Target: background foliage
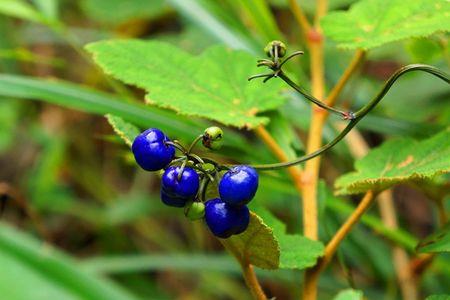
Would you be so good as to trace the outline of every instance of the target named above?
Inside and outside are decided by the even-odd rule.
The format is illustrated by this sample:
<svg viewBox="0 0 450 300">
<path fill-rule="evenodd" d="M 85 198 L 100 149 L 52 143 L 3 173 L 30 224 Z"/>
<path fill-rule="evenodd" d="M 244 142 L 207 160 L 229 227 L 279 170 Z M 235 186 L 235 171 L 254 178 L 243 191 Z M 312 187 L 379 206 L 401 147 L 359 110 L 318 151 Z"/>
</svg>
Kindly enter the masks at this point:
<svg viewBox="0 0 450 300">
<path fill-rule="evenodd" d="M 0 197 L 2 208 L 0 228 L 0 294 L 7 299 L 250 299 L 238 266 L 201 222 L 189 222 L 180 211 L 160 204 L 157 176 L 137 169 L 128 146 L 139 130 L 155 126 L 187 144 L 210 124 L 225 124 L 224 148 L 218 152 L 198 151 L 223 162 L 260 163 L 277 160 L 250 129 L 263 123 L 290 158 L 302 155 L 310 121 L 311 107 L 276 78 L 265 84 L 245 81 L 247 77 L 256 73 L 255 60 L 263 57 L 262 47 L 273 38 L 288 42 L 288 52 L 306 48 L 305 39 L 293 17 L 287 0 L 214 1 L 210 0 L 113 0 L 0 0 Z M 373 188 L 380 191 L 393 187 L 399 229 L 388 228 L 376 208 L 371 209 L 343 242 L 337 256 L 319 281 L 320 299 L 398 299 L 402 297 L 392 263 L 392 244 L 407 250 L 412 266 L 421 253 L 439 253 L 428 266 L 418 271 L 416 284 L 422 298 L 443 300 L 450 291 L 449 225 L 444 225 L 448 213 L 450 179 L 449 86 L 421 73 L 403 76 L 378 107 L 356 127 L 372 150 L 362 159 L 354 158 L 354 144 L 342 142 L 324 157 L 319 188 L 320 241 L 327 242 L 360 200 L 355 195 Z M 327 90 L 335 84 L 346 67 L 355 48 L 370 50 L 358 76 L 346 86 L 337 105 L 357 110 L 377 92 L 384 79 L 404 63 L 429 63 L 449 72 L 448 39 L 450 4 L 446 1 L 329 0 L 329 12 L 321 22 L 326 39 L 325 56 Z M 265 291 L 278 299 L 298 299 L 303 269 L 314 265 L 324 250 L 323 243 L 304 238 L 298 196 L 286 171 L 263 172 L 257 197 L 251 204 L 253 228 L 262 228 L 255 239 L 243 234 L 231 241 L 245 255 L 249 252 Z M 310 87 L 308 50 L 304 56 L 287 64 L 287 72 L 308 91 Z M 332 116 L 324 129 L 324 141 L 330 141 L 340 130 L 342 122 Z M 299 1 L 308 16 L 314 15 L 316 1 Z"/>
</svg>

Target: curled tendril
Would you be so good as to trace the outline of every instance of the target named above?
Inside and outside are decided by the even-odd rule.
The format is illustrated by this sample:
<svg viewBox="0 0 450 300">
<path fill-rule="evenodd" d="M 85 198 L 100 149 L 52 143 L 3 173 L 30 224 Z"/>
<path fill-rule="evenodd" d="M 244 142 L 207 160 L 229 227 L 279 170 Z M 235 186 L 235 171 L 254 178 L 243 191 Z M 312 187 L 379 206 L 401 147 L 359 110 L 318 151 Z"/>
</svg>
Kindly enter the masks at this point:
<svg viewBox="0 0 450 300">
<path fill-rule="evenodd" d="M 297 158 L 289 162 L 269 164 L 249 165 L 256 169 L 263 170 L 269 170 L 288 167 L 296 165 L 318 156 L 329 150 L 345 137 L 357 124 L 360 121 L 381 101 L 396 81 L 405 74 L 414 71 L 422 71 L 430 74 L 440 79 L 449 84 L 450 78 L 448 74 L 432 66 L 421 64 L 412 64 L 403 67 L 396 71 L 385 83 L 378 94 L 373 98 L 363 107 L 354 113 L 350 112 L 342 112 L 343 118 L 349 120 L 348 125 L 333 140 L 314 152 Z M 201 157 L 191 152 L 196 144 L 203 139 L 203 135 L 199 135 L 194 141 L 188 149 L 183 146 L 177 141 L 166 141 L 165 144 L 174 146 L 184 155 L 175 159 L 171 164 L 172 165 L 181 163 L 182 168 L 185 166 L 188 160 L 192 160 L 194 163 L 192 167 L 205 175 L 205 180 L 212 182 L 218 179 L 220 171 L 229 169 L 235 165 L 224 165 L 210 158 L 205 157 Z M 282 73 L 280 68 L 285 61 L 276 63 L 269 60 L 263 60 L 259 62 L 266 64 L 274 71 L 278 70 L 277 76 L 281 78 L 291 86 L 313 102 L 318 101 L 292 82 L 289 78 Z M 270 76 L 275 77 L 272 73 L 253 76 L 253 78 L 264 77 Z M 207 170 L 203 168 L 205 163 L 213 166 L 213 170 Z M 271 65 L 273 63 L 278 65 Z"/>
<path fill-rule="evenodd" d="M 426 72 L 439 78 L 448 83 L 450 83 L 449 75 L 442 71 L 432 66 L 420 64 L 412 64 L 401 68 L 394 73 L 386 82 L 378 94 L 363 107 L 351 116 L 352 118 L 349 123 L 339 135 L 333 140 L 314 152 L 304 156 L 299 157 L 291 161 L 283 163 L 256 165 L 252 165 L 253 168 L 263 170 L 268 170 L 293 166 L 306 161 L 322 154 L 330 149 L 346 136 L 356 124 L 366 116 L 384 97 L 395 82 L 398 79 L 403 75 L 409 72 L 416 71 L 421 71 Z"/>
<path fill-rule="evenodd" d="M 304 96 L 308 100 L 320 107 L 332 113 L 338 114 L 345 120 L 350 120 L 354 118 L 354 114 L 351 112 L 342 111 L 338 109 L 329 106 L 324 103 L 318 99 L 311 95 L 305 90 L 301 87 L 292 81 L 282 70 L 283 65 L 291 59 L 296 56 L 304 54 L 303 50 L 294 52 L 282 60 L 278 53 L 280 48 L 280 43 L 284 46 L 284 51 L 286 51 L 285 45 L 278 41 L 272 41 L 266 46 L 265 51 L 269 55 L 270 59 L 261 59 L 257 61 L 257 67 L 261 67 L 264 66 L 268 68 L 272 71 L 271 73 L 261 74 L 254 75 L 248 78 L 249 81 L 259 78 L 264 78 L 263 83 L 264 83 L 273 78 L 279 77 L 298 92 Z"/>
</svg>

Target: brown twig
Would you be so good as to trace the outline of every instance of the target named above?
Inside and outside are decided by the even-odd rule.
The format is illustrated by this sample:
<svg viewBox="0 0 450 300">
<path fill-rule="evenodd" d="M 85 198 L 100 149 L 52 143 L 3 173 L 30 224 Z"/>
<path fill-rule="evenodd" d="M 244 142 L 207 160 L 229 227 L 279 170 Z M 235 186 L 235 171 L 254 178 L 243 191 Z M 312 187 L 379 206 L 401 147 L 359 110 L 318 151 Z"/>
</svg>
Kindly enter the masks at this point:
<svg viewBox="0 0 450 300">
<path fill-rule="evenodd" d="M 252 265 L 244 258 L 238 254 L 237 250 L 233 248 L 233 245 L 225 240 L 219 238 L 219 240 L 224 247 L 228 251 L 234 256 L 241 266 L 242 271 L 245 282 L 255 300 L 267 300 L 267 297 L 264 292 L 257 278 L 254 270 Z"/>
<path fill-rule="evenodd" d="M 317 295 L 317 285 L 319 276 L 321 272 L 330 262 L 336 252 L 337 248 L 353 227 L 360 219 L 362 215 L 366 212 L 373 202 L 374 198 L 374 194 L 372 191 L 368 191 L 353 212 L 339 229 L 326 246 L 325 248 L 324 255 L 312 269 L 307 270 L 306 280 L 303 289 L 303 299 L 315 299 Z"/>
<path fill-rule="evenodd" d="M 393 263 L 403 299 L 409 299 L 413 300 L 418 299 L 418 295 L 414 271 L 410 266 L 410 260 L 406 251 L 399 246 L 393 245 L 392 250 Z M 378 204 L 381 218 L 386 227 L 394 230 L 398 228 L 395 209 L 392 192 L 391 190 L 387 190 L 379 194 L 378 199 Z M 360 158 L 364 156 L 369 152 L 369 148 L 363 137 L 357 130 L 354 130 L 349 133 L 345 139 L 348 145 L 351 145 L 350 150 L 352 154 L 355 158 Z M 342 129 L 346 126 L 343 124 L 337 125 L 338 129 Z"/>
</svg>

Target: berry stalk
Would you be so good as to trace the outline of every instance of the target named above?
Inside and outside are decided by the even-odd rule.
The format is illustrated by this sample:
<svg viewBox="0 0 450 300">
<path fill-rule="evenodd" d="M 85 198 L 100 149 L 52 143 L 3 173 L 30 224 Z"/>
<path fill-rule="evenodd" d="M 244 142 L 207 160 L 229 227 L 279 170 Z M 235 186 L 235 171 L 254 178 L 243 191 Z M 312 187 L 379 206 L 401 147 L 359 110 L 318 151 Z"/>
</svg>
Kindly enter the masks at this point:
<svg viewBox="0 0 450 300">
<path fill-rule="evenodd" d="M 269 164 L 252 165 L 253 168 L 261 170 L 270 170 L 288 167 L 296 165 L 309 160 L 322 154 L 330 149 L 346 136 L 351 130 L 354 127 L 372 110 L 376 107 L 376 106 L 384 97 L 393 85 L 395 81 L 405 74 L 414 71 L 422 71 L 428 73 L 441 79 L 447 83 L 450 83 L 450 79 L 449 75 L 433 66 L 418 64 L 411 64 L 400 69 L 391 76 L 384 85 L 378 94 L 366 105 L 355 113 L 354 112 L 354 117 L 344 129 L 336 138 L 319 149 L 309 154 L 300 157 L 289 162 Z"/>
</svg>

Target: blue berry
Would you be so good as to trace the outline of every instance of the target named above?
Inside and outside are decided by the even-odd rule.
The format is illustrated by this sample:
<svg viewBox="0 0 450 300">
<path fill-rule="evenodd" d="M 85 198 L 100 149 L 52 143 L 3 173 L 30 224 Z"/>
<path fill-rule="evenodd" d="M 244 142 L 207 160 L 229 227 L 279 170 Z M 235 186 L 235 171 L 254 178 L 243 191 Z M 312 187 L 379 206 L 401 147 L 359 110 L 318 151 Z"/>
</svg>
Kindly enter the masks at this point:
<svg viewBox="0 0 450 300">
<path fill-rule="evenodd" d="M 136 162 L 145 170 L 150 171 L 154 171 L 162 169 L 170 163 L 174 157 L 175 153 L 175 149 L 173 146 L 164 144 L 170 139 L 159 129 L 151 128 L 138 135 L 135 139 L 132 145 L 132 149 Z"/>
<path fill-rule="evenodd" d="M 161 187 L 164 192 L 169 196 L 182 198 L 189 200 L 195 197 L 198 191 L 199 187 L 199 176 L 195 170 L 189 167 L 185 167 L 182 174 L 179 179 L 179 174 L 181 170 L 181 167 L 172 166 L 167 168 L 162 177 Z"/>
<path fill-rule="evenodd" d="M 206 202 L 205 209 L 205 221 L 211 232 L 216 236 L 220 238 L 227 238 L 234 234 L 242 233 L 248 226 L 250 218 L 249 209 L 244 205 L 237 207 L 232 206 L 224 202 L 219 197 Z"/>
<path fill-rule="evenodd" d="M 160 194 L 162 202 L 167 205 L 169 206 L 176 207 L 184 207 L 188 201 L 188 199 L 174 196 L 169 195 L 166 193 L 161 189 L 161 194 Z"/>
<path fill-rule="evenodd" d="M 255 169 L 249 166 L 241 165 L 232 168 L 224 174 L 219 184 L 219 190 L 220 198 L 225 202 L 231 205 L 236 206 L 242 205 L 246 204 L 252 200 L 257 190 L 258 186 L 258 174 Z"/>
</svg>

